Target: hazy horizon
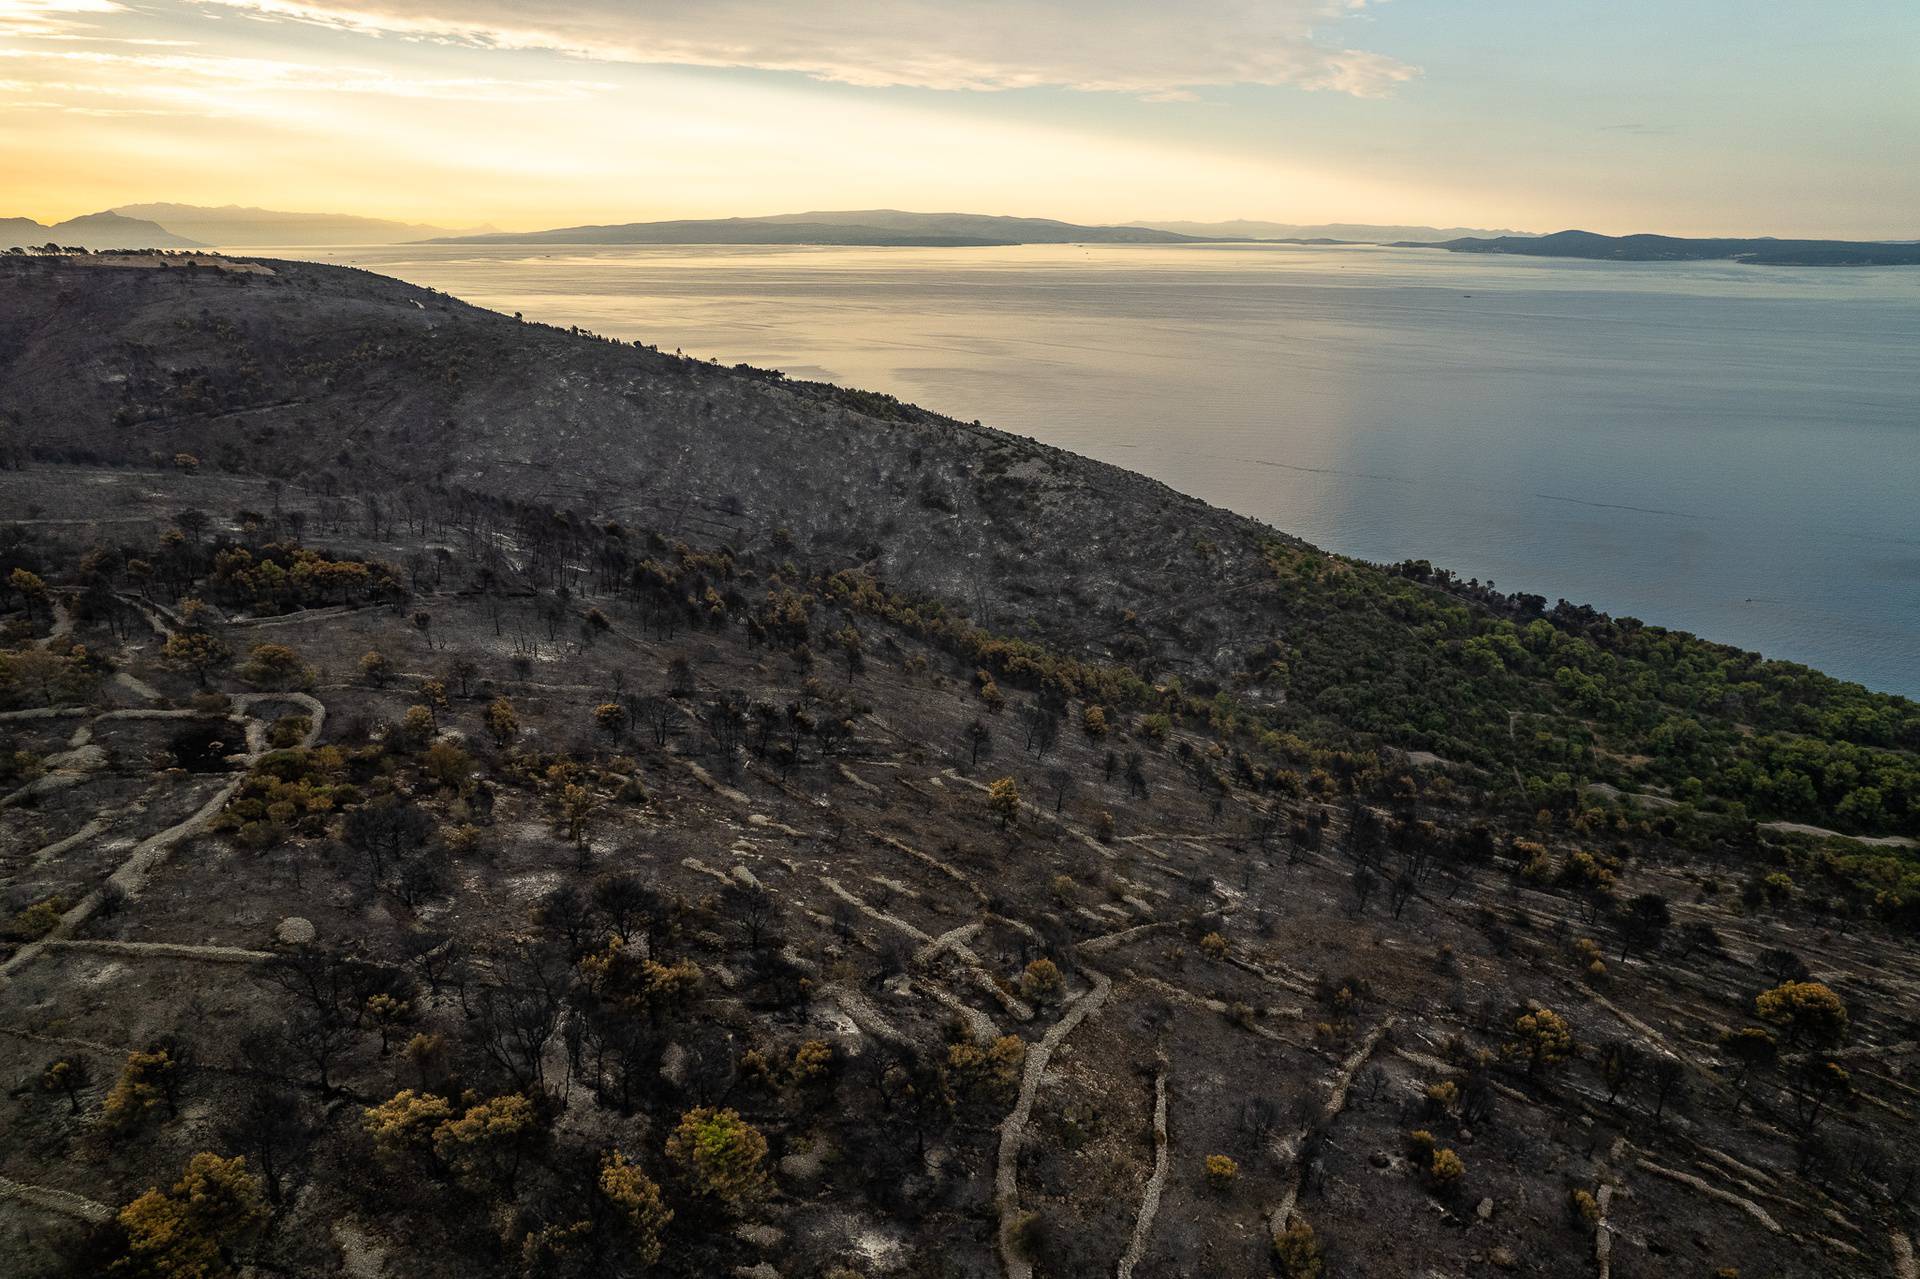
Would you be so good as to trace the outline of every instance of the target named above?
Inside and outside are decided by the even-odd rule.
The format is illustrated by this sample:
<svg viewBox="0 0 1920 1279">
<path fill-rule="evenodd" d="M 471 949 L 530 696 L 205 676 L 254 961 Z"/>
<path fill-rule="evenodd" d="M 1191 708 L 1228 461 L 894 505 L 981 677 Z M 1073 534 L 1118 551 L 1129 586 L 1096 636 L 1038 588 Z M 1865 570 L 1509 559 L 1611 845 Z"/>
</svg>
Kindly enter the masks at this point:
<svg viewBox="0 0 1920 1279">
<path fill-rule="evenodd" d="M 122 205 L 160 201 L 340 213 L 456 227 L 488 222 L 504 230 L 878 207 L 1010 214 L 1103 224 L 1174 220 L 1410 224 L 1695 235 L 1910 239 L 1920 235 L 1920 169 L 1887 163 L 1896 141 L 1920 130 L 1910 71 L 1920 53 L 1920 15 L 1892 0 L 1760 13 L 1726 0 L 1673 9 L 1635 0 L 1594 13 L 1497 0 L 1443 7 L 1417 0 L 1205 0 L 1176 12 L 1139 2 L 1008 0 L 964 9 L 936 0 L 813 11 L 735 0 L 674 12 L 585 0 L 527 8 L 488 0 L 0 0 L 0 163 L 13 215 L 51 222 Z"/>
<path fill-rule="evenodd" d="M 79 217 L 132 209 L 131 216 L 164 222 L 164 215 L 146 212 L 141 206 L 175 204 L 207 213 L 264 214 L 295 218 L 352 218 L 468 234 L 524 234 L 565 228 L 679 221 L 742 220 L 800 216 L 811 212 L 840 215 L 862 212 L 909 213 L 930 216 L 956 215 L 1051 220 L 1082 226 L 1191 228 L 1267 224 L 1309 229 L 1327 227 L 1426 228 L 1537 236 L 1575 230 L 1614 236 L 1645 234 L 1714 239 L 1759 238 L 1920 242 L 1920 232 L 1851 236 L 1813 232 L 1787 233 L 1770 230 L 1725 230 L 1682 233 L 1651 228 L 1607 229 L 1591 225 L 1541 227 L 1504 225 L 1492 217 L 1456 223 L 1422 223 L 1402 218 L 1367 219 L 1336 217 L 1307 220 L 1262 216 L 1185 217 L 1180 215 L 1068 218 L 1047 211 L 979 208 L 916 208 L 896 203 L 853 207 L 771 208 L 746 212 L 724 212 L 679 218 L 643 214 L 592 219 L 564 216 L 547 223 L 513 223 L 478 212 L 456 213 L 442 219 L 423 220 L 378 208 L 293 208 L 229 202 L 217 205 L 165 199 L 127 199 L 54 217 L 32 209 L 0 208 L 0 218 L 25 217 L 50 226 Z"/>
</svg>

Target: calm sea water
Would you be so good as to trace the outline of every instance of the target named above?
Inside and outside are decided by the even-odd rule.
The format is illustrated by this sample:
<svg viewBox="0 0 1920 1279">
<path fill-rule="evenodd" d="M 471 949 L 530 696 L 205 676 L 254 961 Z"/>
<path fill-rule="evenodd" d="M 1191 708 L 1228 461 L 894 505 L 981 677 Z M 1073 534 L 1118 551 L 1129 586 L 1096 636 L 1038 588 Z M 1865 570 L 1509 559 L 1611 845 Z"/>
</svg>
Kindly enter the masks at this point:
<svg viewBox="0 0 1920 1279">
<path fill-rule="evenodd" d="M 687 247 L 411 247 L 284 251 L 284 255 L 349 262 L 536 319 L 876 390 L 1120 464 L 1342 552 L 1377 560 L 1419 557 L 1515 589 L 1570 599 L 1814 665 L 1881 690 L 1920 694 L 1920 269 L 1772 269 L 1723 264 L 1601 264 L 1370 248 L 1062 246 L 951 250 Z"/>
</svg>

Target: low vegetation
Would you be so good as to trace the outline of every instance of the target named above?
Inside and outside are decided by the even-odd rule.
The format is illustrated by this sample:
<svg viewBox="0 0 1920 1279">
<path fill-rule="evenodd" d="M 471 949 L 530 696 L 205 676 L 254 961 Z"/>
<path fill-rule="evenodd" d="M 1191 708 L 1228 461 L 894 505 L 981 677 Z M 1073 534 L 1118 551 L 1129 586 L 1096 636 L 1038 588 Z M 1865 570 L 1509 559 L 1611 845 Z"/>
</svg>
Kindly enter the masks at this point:
<svg viewBox="0 0 1920 1279">
<path fill-rule="evenodd" d="M 1407 565 L 1381 568 L 1324 555 L 1110 470 L 914 409 L 483 316 L 433 294 L 319 268 L 95 285 L 50 258 L 0 264 L 0 290 L 57 282 L 108 341 L 143 343 L 126 384 L 49 390 L 39 345 L 10 357 L 0 533 L 0 1046 L 18 1083 L 0 1103 L 0 1208 L 19 1275 L 862 1276 L 1593 1273 L 1600 1239 L 1611 1275 L 1902 1273 L 1915 1212 L 1913 1075 L 1915 707 L 1784 664 Z M 535 499 L 498 457 L 533 414 L 516 378 L 552 391 L 539 430 L 583 424 L 554 471 L 584 486 Z M 637 483 L 589 429 L 608 408 L 579 386 L 622 387 L 619 412 L 700 453 Z M 743 442 L 813 430 L 835 479 L 762 480 Z M 473 475 L 410 470 L 433 449 L 382 406 L 404 389 L 413 432 L 456 417 Z M 1049 558 L 1057 545 L 1110 548 L 1099 575 Z"/>
</svg>

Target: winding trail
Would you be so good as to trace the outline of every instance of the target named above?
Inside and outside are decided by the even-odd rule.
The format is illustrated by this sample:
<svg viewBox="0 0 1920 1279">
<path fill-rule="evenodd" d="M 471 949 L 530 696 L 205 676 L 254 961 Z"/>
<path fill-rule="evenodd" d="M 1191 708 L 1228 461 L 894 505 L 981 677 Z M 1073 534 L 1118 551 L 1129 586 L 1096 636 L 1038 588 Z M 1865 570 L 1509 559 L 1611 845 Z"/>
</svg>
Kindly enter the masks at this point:
<svg viewBox="0 0 1920 1279">
<path fill-rule="evenodd" d="M 50 648 L 56 640 L 69 636 L 74 628 L 74 620 L 64 601 L 57 595 L 53 595 L 49 601 L 53 616 L 48 634 L 34 642 L 34 647 L 43 650 Z"/>
<path fill-rule="evenodd" d="M 1111 981 L 1101 973 L 1083 966 L 1082 970 L 1093 984 L 1028 1052 L 1018 1100 L 1002 1125 L 995 1177 L 994 1204 L 998 1219 L 997 1245 L 1004 1274 L 1010 1279 L 1032 1279 L 1033 1265 L 1018 1254 L 1015 1238 L 1019 1222 L 1018 1163 L 1036 1096 L 1052 1054 L 1066 1037 L 1107 999 L 1112 987 Z"/>
</svg>

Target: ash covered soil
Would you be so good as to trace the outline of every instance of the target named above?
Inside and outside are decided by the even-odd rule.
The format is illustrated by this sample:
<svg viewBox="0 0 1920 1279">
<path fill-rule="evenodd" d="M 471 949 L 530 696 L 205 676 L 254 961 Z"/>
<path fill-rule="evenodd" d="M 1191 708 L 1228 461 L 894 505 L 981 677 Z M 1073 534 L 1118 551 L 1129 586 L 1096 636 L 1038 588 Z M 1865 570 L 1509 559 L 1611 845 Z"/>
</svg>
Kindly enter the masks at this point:
<svg viewBox="0 0 1920 1279">
<path fill-rule="evenodd" d="M 0 1275 L 707 1276 L 1914 1275 L 1916 980 L 1900 768 L 1911 761 L 1912 706 L 1681 636 L 1657 659 L 1608 619 L 1338 559 L 1131 474 L 871 395 L 712 366 L 509 319 L 361 272 L 274 261 L 243 273 L 158 259 L 111 271 L 80 260 L 0 261 L 0 604 L 0 1079 Z M 1885 807 L 1778 811 L 1891 844 L 1762 827 L 1771 812 L 1713 772 L 1792 732 L 1806 750 L 1861 751 Z M 1535 642 L 1611 653 L 1584 670 L 1624 711 L 1539 663 Z M 1706 741 L 1670 767 L 1677 717 Z"/>
</svg>

